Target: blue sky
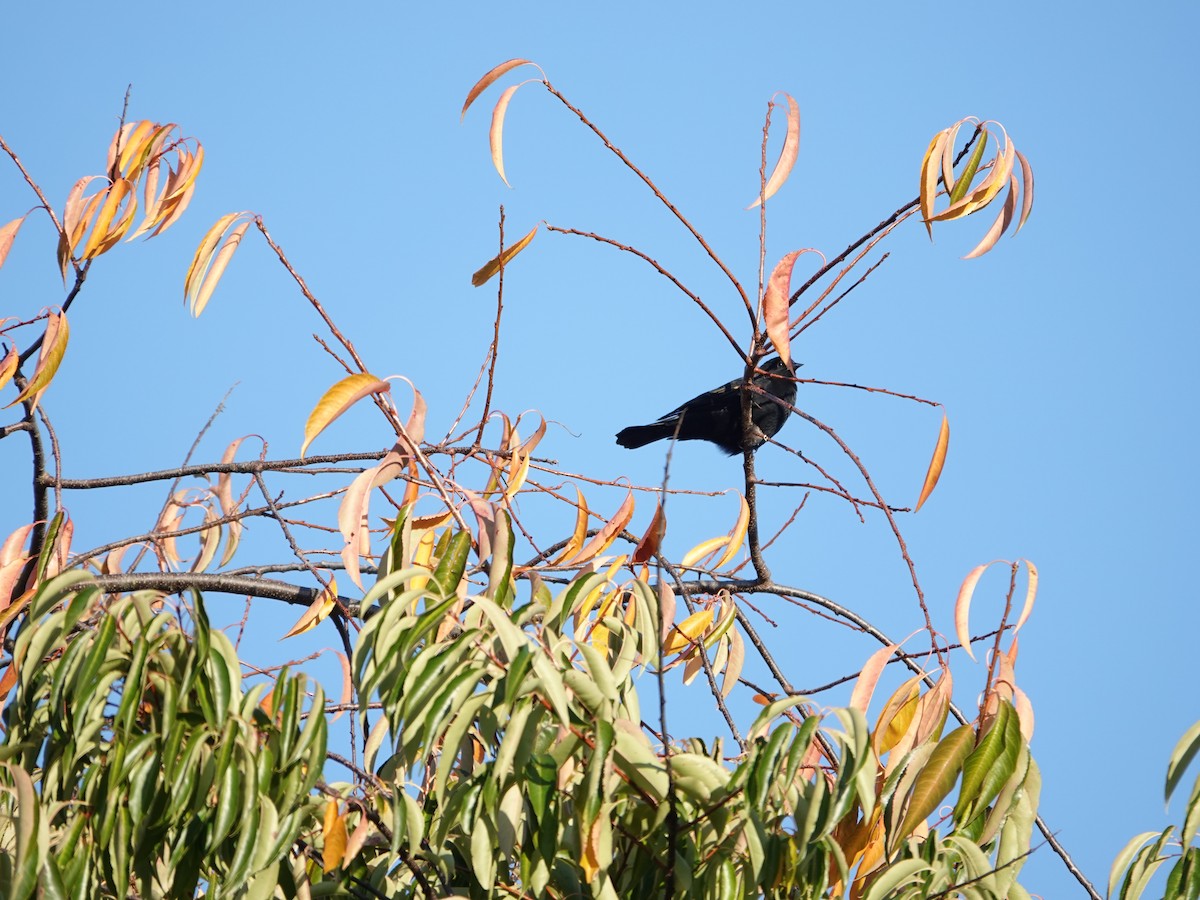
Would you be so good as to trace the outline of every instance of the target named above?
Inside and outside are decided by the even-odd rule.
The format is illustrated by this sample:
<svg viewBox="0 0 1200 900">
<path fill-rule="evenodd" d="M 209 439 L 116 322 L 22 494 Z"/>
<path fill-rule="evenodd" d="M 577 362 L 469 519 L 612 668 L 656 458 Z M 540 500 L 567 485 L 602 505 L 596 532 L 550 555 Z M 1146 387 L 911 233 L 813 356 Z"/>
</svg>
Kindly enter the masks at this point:
<svg viewBox="0 0 1200 900">
<path fill-rule="evenodd" d="M 176 465 L 225 391 L 238 384 L 197 458 L 214 459 L 234 436 L 260 433 L 278 457 L 296 454 L 307 411 L 339 373 L 307 337 L 320 325 L 261 241 L 247 239 L 202 319 L 191 320 L 181 302 L 183 274 L 202 232 L 225 211 L 255 210 L 378 375 L 407 374 L 430 401 L 431 434 L 452 421 L 490 338 L 494 291 L 470 287 L 469 275 L 495 251 L 497 204 L 505 204 L 510 240 L 540 221 L 604 234 L 649 252 L 744 328 L 728 284 L 650 195 L 558 102 L 531 83 L 512 100 L 506 132 L 507 189 L 492 170 L 486 146 L 491 92 L 458 123 L 465 91 L 490 67 L 513 56 L 530 58 L 681 206 L 744 282 L 755 284 L 758 216 L 742 209 L 756 193 L 762 113 L 775 90 L 796 96 L 804 118 L 800 162 L 769 208 L 768 264 L 801 246 L 832 254 L 916 194 L 920 157 L 933 133 L 968 114 L 1003 122 L 1037 173 L 1037 204 L 1026 230 L 979 261 L 961 261 L 987 222 L 950 223 L 929 242 L 915 221 L 892 237 L 888 262 L 794 349 L 807 377 L 888 387 L 944 402 L 952 424 L 951 458 L 933 500 L 901 523 L 937 624 L 949 634 L 954 593 L 969 568 L 995 558 L 1033 558 L 1043 575 L 1038 605 L 1022 637 L 1017 674 L 1039 717 L 1033 748 L 1044 775 L 1041 812 L 1094 883 L 1103 886 L 1112 857 L 1132 834 L 1165 826 L 1161 789 L 1168 752 L 1199 714 L 1193 658 L 1199 616 L 1187 571 L 1195 558 L 1197 333 L 1190 205 L 1180 187 L 1194 142 L 1197 14 L 1190 4 L 1094 5 L 1081 14 L 1020 0 L 998 17 L 928 3 L 848 9 L 836 4 L 628 4 L 501 7 L 209 3 L 200 11 L 129 3 L 118 18 L 85 4 L 28 4 L 9 12 L 0 42 L 0 131 L 59 207 L 76 177 L 99 172 L 127 84 L 133 83 L 130 117 L 179 122 L 208 153 L 196 197 L 183 221 L 160 239 L 123 246 L 98 262 L 71 317 L 72 339 L 65 366 L 46 398 L 73 477 Z M 514 414 L 534 407 L 555 422 L 542 448 L 568 470 L 655 484 L 662 474 L 662 453 L 616 448 L 611 435 L 738 373 L 725 341 L 670 285 L 636 260 L 585 240 L 543 233 L 508 272 L 497 406 Z M 850 606 L 898 637 L 921 627 L 907 573 L 885 524 L 814 495 L 775 561 L 776 576 Z M 939 422 L 928 408 L 834 388 L 802 385 L 799 405 L 839 429 L 895 503 L 914 502 Z M 816 685 L 856 670 L 874 646 L 810 617 L 772 608 L 775 641 L 796 684 Z M 30 220 L 0 275 L 0 318 L 62 302 L 47 225 Z M 76 498 L 80 548 L 147 525 L 163 496 L 158 486 L 118 498 Z M 672 485 L 717 491 L 738 487 L 739 465 L 705 445 L 682 445 L 674 456 Z M 734 500 L 679 505 L 668 540 L 677 553 L 728 526 Z M 26 520 L 26 446 L 0 442 L 5 478 L 0 531 Z M 314 452 L 383 447 L 384 427 L 366 410 L 350 415 L 314 444 Z M 1022 883 L 1047 897 L 1082 895 L 1047 848 L 1029 862 Z M 841 472 L 837 448 L 795 418 L 779 437 Z M 11 166 L 0 165 L 0 222 L 33 204 Z M 977 594 L 977 631 L 997 617 L 1005 580 L 993 573 Z M 763 477 L 805 478 L 793 458 L 769 448 L 759 455 Z M 959 702 L 972 704 L 984 670 L 962 657 L 955 666 Z M 271 618 L 260 653 L 279 658 L 308 651 L 275 644 Z M 678 714 L 675 725 L 713 734 L 720 725 Z M 784 517 L 799 495 L 772 497 L 767 514 Z M 313 651 L 336 642 L 330 632 L 310 636 Z"/>
</svg>

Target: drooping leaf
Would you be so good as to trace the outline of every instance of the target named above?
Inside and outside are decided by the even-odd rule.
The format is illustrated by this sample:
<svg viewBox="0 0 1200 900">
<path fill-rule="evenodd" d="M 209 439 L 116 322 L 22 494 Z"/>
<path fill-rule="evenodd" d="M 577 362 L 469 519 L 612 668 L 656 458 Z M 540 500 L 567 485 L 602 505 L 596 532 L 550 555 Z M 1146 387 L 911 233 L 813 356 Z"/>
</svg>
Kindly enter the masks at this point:
<svg viewBox="0 0 1200 900">
<path fill-rule="evenodd" d="M 786 181 L 798 157 L 800 137 L 800 110 L 797 102 L 791 95 L 784 93 L 788 103 L 787 126 L 785 140 L 778 159 L 760 195 L 745 209 L 752 209 L 758 206 L 763 200 L 772 197 Z"/>
<path fill-rule="evenodd" d="M 784 363 L 791 369 L 789 322 L 789 308 L 790 286 L 795 261 L 803 251 L 797 250 L 789 253 L 780 260 L 773 270 L 764 293 L 763 304 L 763 316 L 768 336 Z"/>
<path fill-rule="evenodd" d="M 982 575 L 990 564 L 975 566 L 961 584 L 954 606 L 954 619 L 957 638 L 972 660 L 976 660 L 970 643 L 969 622 L 969 616 L 970 606 L 974 591 Z"/>
<path fill-rule="evenodd" d="M 15 400 L 3 407 L 8 408 L 29 399 L 35 409 L 42 394 L 55 375 L 62 361 L 69 339 L 69 327 L 65 312 L 48 312 L 46 329 L 43 336 L 38 359 L 33 375 Z"/>
<path fill-rule="evenodd" d="M 857 679 L 849 702 L 850 706 L 858 709 L 865 714 L 881 673 L 889 660 L 900 645 L 894 643 L 886 645 L 873 653 L 861 670 Z"/>
<path fill-rule="evenodd" d="M 633 564 L 643 564 L 653 557 L 659 550 L 667 526 L 661 500 L 657 504 L 650 523 L 634 551 L 632 558 Z"/>
<path fill-rule="evenodd" d="M 1028 559 L 1023 559 L 1029 573 L 1025 600 L 1020 615 L 1013 629 L 1014 636 L 1020 630 L 1031 614 L 1036 596 L 1039 576 L 1036 565 Z"/>
<path fill-rule="evenodd" d="M 999 212 L 989 229 L 980 241 L 963 259 L 971 259 L 980 257 L 993 248 L 995 244 L 1011 224 L 1016 210 L 1016 200 L 1018 188 L 1016 176 L 1012 175 L 1010 179 L 1010 185 L 1009 190 Z"/>
<path fill-rule="evenodd" d="M 185 299 L 193 315 L 200 315 L 245 231 L 244 223 L 222 244 L 222 236 L 239 217 L 250 215 L 246 211 L 222 215 L 203 237 L 195 253 L 185 277 Z M 215 253 L 220 260 L 220 268 L 213 274 Z"/>
<path fill-rule="evenodd" d="M 189 295 L 189 310 L 194 317 L 198 317 L 204 310 L 211 296 L 238 247 L 251 222 L 245 221 L 233 228 L 226 237 L 205 271 L 201 280 L 196 284 L 195 291 Z"/>
<path fill-rule="evenodd" d="M 918 511 L 934 490 L 941 476 L 947 454 L 950 434 L 949 430 L 948 417 L 944 412 L 935 447 L 914 512 Z"/>
<path fill-rule="evenodd" d="M 937 185 L 939 178 L 939 164 L 943 150 L 949 137 L 950 129 L 945 129 L 934 136 L 929 145 L 922 161 L 919 196 L 922 219 L 932 240 L 932 217 L 937 195 Z"/>
<path fill-rule="evenodd" d="M 503 156 L 503 125 L 509 103 L 516 90 L 522 85 L 518 84 L 509 87 L 501 95 L 494 108 L 489 134 L 489 142 L 491 155 L 494 166 L 507 187 L 512 187 L 505 175 Z"/>
</svg>

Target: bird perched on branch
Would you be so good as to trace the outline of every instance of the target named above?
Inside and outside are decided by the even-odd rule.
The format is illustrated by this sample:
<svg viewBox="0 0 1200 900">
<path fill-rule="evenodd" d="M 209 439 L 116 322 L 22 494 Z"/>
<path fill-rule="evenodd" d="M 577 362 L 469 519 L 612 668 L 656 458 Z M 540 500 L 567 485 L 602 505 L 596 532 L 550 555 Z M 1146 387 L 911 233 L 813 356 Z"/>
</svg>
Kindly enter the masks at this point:
<svg viewBox="0 0 1200 900">
<path fill-rule="evenodd" d="M 695 397 L 650 424 L 627 427 L 617 434 L 616 441 L 622 447 L 635 449 L 665 438 L 683 440 L 706 440 L 716 445 L 729 455 L 758 448 L 782 428 L 795 402 L 797 388 L 791 372 L 778 356 L 760 365 L 749 382 L 766 394 L 751 389 L 747 391 L 751 406 L 751 427 L 748 434 L 743 434 L 742 393 L 743 378 L 739 378 Z"/>
</svg>

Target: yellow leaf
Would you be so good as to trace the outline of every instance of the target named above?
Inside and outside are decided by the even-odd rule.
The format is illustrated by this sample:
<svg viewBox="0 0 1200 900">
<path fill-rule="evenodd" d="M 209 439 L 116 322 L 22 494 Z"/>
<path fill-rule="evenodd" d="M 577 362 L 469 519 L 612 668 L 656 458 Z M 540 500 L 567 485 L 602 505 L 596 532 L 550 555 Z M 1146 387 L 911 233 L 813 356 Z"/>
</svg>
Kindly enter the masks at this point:
<svg viewBox="0 0 1200 900">
<path fill-rule="evenodd" d="M 938 162 L 949 135 L 949 128 L 938 133 L 931 141 L 922 162 L 919 194 L 921 213 L 929 235 L 932 239 L 931 221 L 937 194 L 937 185 L 939 173 Z"/>
<path fill-rule="evenodd" d="M 329 615 L 336 605 L 337 591 L 336 578 L 331 578 L 330 585 L 319 594 L 300 618 L 283 637 L 284 639 L 301 634 L 314 628 Z"/>
<path fill-rule="evenodd" d="M 700 638 L 713 622 L 715 611 L 711 606 L 691 614 L 681 623 L 673 628 L 663 647 L 663 654 L 668 655 L 678 652 L 698 642 Z"/>
<path fill-rule="evenodd" d="M 19 360 L 19 355 L 15 347 L 10 347 L 4 358 L 0 362 L 0 389 L 6 386 L 11 379 L 16 370 Z"/>
<path fill-rule="evenodd" d="M 137 204 L 132 184 L 127 179 L 119 179 L 108 187 L 103 193 L 103 201 L 100 205 L 96 219 L 88 239 L 80 255 L 86 259 L 95 257 L 107 251 L 124 235 Z M 113 221 L 122 204 L 127 198 L 130 204 L 122 218 L 113 226 Z"/>
<path fill-rule="evenodd" d="M 739 516 L 729 536 L 725 553 L 714 563 L 713 567 L 718 569 L 727 564 L 737 555 L 745 538 L 750 518 L 750 510 L 744 497 L 739 494 L 740 504 Z"/>
<path fill-rule="evenodd" d="M 705 557 L 728 544 L 729 536 L 722 536 L 709 539 L 698 544 L 686 553 L 680 562 L 680 566 L 684 568 L 691 567 Z"/>
<path fill-rule="evenodd" d="M 13 244 L 15 237 L 24 221 L 26 216 L 22 216 L 0 227 L 0 266 L 2 266 Z"/>
<path fill-rule="evenodd" d="M 36 408 L 42 394 L 56 373 L 64 356 L 69 337 L 69 326 L 64 312 L 50 312 L 47 317 L 47 325 L 43 336 L 37 364 L 33 375 L 15 400 L 3 408 L 7 408 L 31 398 L 32 407 Z"/>
<path fill-rule="evenodd" d="M 346 827 L 346 815 L 338 813 L 338 803 L 334 800 L 330 800 L 327 805 L 324 818 L 322 858 L 324 873 L 328 874 L 341 866 L 346 849 L 348 838 Z"/>
<path fill-rule="evenodd" d="M 515 244 L 504 249 L 502 253 L 494 257 L 472 275 L 471 281 L 473 285 L 477 287 L 484 284 L 500 271 L 501 266 L 507 266 L 510 260 L 523 250 L 532 240 L 538 229 L 537 225 Z"/>
<path fill-rule="evenodd" d="M 931 494 L 939 481 L 944 465 L 948 449 L 949 437 L 949 431 L 948 418 L 944 412 L 934 452 L 914 512 L 918 511 Z"/>
<path fill-rule="evenodd" d="M 768 199 L 775 194 L 788 178 L 798 157 L 800 136 L 800 112 L 798 104 L 791 95 L 784 93 L 788 104 L 787 129 L 784 144 L 772 173 L 767 180 L 760 196 L 746 209 L 756 208 L 764 199 Z"/>
<path fill-rule="evenodd" d="M 368 373 L 358 373 L 346 377 L 335 384 L 320 399 L 307 420 L 304 431 L 304 439 L 300 453 L 301 459 L 312 440 L 331 423 L 359 400 L 373 393 L 387 393 L 390 389 L 390 384 Z"/>
<path fill-rule="evenodd" d="M 877 756 L 881 756 L 899 742 L 915 717 L 918 709 L 919 687 L 922 676 L 917 675 L 911 678 L 901 685 L 889 699 L 880 715 L 873 737 Z"/>
<path fill-rule="evenodd" d="M 586 537 L 589 512 L 585 499 L 578 487 L 576 487 L 577 499 L 576 505 L 577 515 L 575 526 L 571 537 L 567 542 L 563 549 L 554 560 L 554 564 L 557 565 L 574 556 L 582 546 Z"/>
<path fill-rule="evenodd" d="M 522 65 L 536 65 L 529 60 L 518 58 L 514 58 L 500 64 L 489 71 L 470 89 L 461 111 L 460 121 L 464 118 L 467 110 L 484 90 L 505 74 L 513 69 Z"/>
<path fill-rule="evenodd" d="M 225 232 L 233 222 L 243 215 L 249 215 L 245 211 L 222 215 L 203 237 L 195 253 L 185 277 L 185 300 L 196 315 L 196 300 L 201 288 L 207 280 L 206 276 L 218 244 Z M 209 295 L 213 288 L 209 287 Z"/>
</svg>

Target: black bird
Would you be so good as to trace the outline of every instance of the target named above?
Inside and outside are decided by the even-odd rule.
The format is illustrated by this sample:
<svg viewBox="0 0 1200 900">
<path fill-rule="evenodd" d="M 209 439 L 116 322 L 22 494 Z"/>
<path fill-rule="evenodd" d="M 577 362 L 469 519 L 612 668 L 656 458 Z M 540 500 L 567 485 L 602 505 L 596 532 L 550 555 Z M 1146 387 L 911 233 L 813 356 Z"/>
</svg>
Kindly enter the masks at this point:
<svg viewBox="0 0 1200 900">
<path fill-rule="evenodd" d="M 742 434 L 742 385 L 744 379 L 740 377 L 690 400 L 650 424 L 627 427 L 617 434 L 616 441 L 622 447 L 634 449 L 665 438 L 709 441 L 730 455 L 758 448 L 781 429 L 789 415 L 796 398 L 796 383 L 787 367 L 778 356 L 760 365 L 761 371 L 755 372 L 751 380 L 752 384 L 789 405 L 783 405 L 755 391 L 748 391 L 752 408 L 751 417 L 752 425 L 748 434 Z"/>
</svg>

